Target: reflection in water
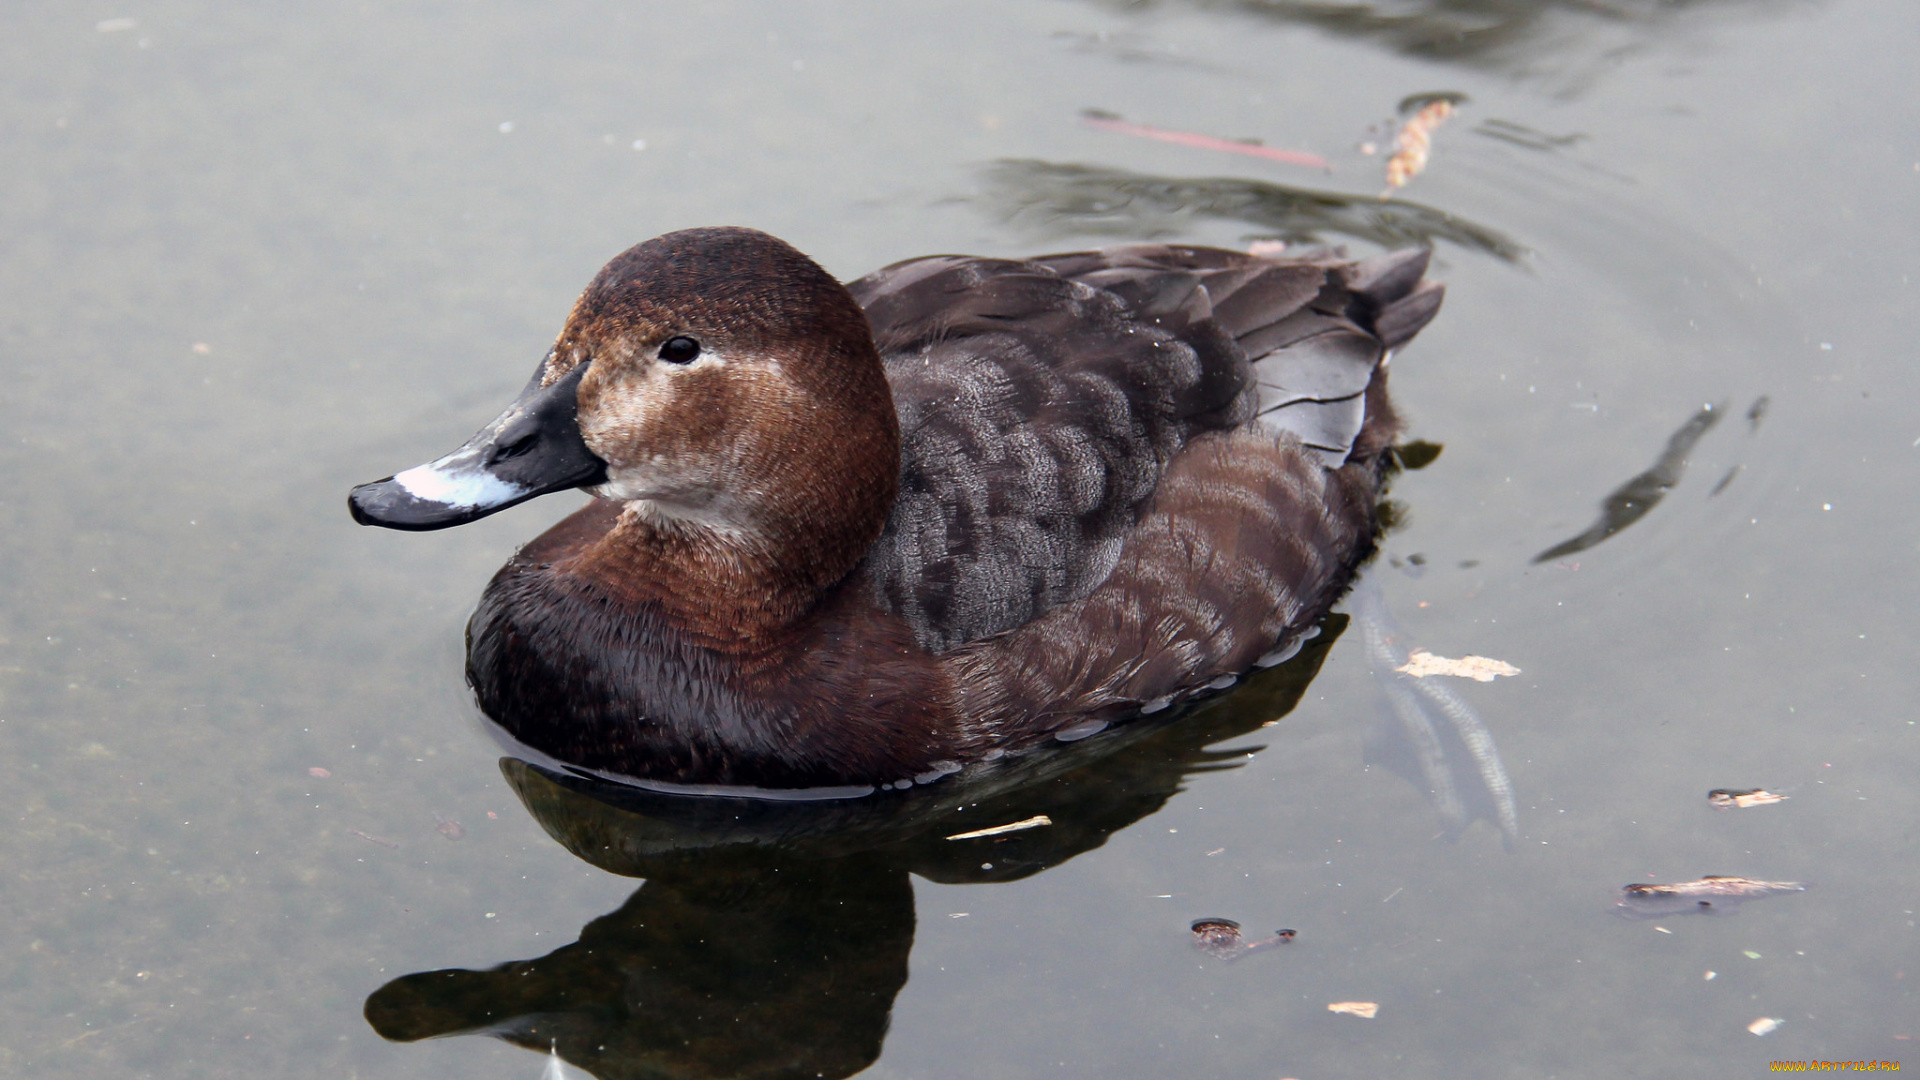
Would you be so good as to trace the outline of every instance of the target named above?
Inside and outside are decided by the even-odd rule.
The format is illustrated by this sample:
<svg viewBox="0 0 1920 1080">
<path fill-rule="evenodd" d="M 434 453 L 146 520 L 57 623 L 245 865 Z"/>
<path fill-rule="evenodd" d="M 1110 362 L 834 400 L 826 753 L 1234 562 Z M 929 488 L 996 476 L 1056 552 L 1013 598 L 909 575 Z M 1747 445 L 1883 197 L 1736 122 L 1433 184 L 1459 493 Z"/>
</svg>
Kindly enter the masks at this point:
<svg viewBox="0 0 1920 1080">
<path fill-rule="evenodd" d="M 458 1032 L 485 1032 L 542 1052 L 553 1046 L 561 1056 L 603 1078 L 674 1076 L 847 1076 L 878 1057 L 894 997 L 905 982 L 915 922 L 908 876 L 872 854 L 825 861 L 784 860 L 766 851 L 737 851 L 695 859 L 664 858 L 621 908 L 586 925 L 577 942 L 537 959 L 515 962 L 484 972 L 453 970 L 418 973 L 391 982 L 368 998 L 366 1018 L 384 1038 L 406 1041 Z"/>
<path fill-rule="evenodd" d="M 1553 135 L 1514 122 L 1492 117 L 1473 128 L 1475 133 L 1526 149 L 1547 152 L 1559 152 L 1575 148 L 1587 139 L 1586 135 L 1579 133 Z"/>
<path fill-rule="evenodd" d="M 1717 11 L 1745 15 L 1757 8 L 1784 8 L 1780 0 L 1183 0 L 1184 6 L 1240 13 L 1281 22 L 1305 25 L 1337 36 L 1374 43 L 1407 56 L 1520 75 L 1549 72 L 1557 81 L 1576 86 L 1591 75 L 1576 58 L 1586 57 L 1591 65 L 1616 64 L 1623 53 L 1636 50 L 1672 31 L 1686 15 Z M 1109 0 L 1109 6 L 1140 10 L 1173 5 L 1174 0 Z"/>
<path fill-rule="evenodd" d="M 1347 601 L 1359 626 L 1376 682 L 1389 705 L 1394 722 L 1369 736 L 1368 759 L 1401 773 L 1428 793 L 1449 834 L 1457 838 L 1472 821 L 1485 818 L 1500 828 L 1504 845 L 1510 850 L 1518 840 L 1517 815 L 1511 785 L 1491 733 L 1475 711 L 1438 678 L 1417 678 L 1396 670 L 1408 664 L 1407 635 L 1393 619 L 1370 572 L 1357 582 Z"/>
<path fill-rule="evenodd" d="M 1473 128 L 1473 133 L 1517 148 L 1550 155 L 1584 170 L 1624 184 L 1637 183 L 1631 176 L 1608 168 L 1577 155 L 1583 144 L 1589 142 L 1589 136 L 1579 132 L 1552 134 L 1515 122 L 1498 118 L 1489 118 Z M 1560 204 L 1579 203 L 1590 206 L 1579 196 L 1563 192 Z"/>
<path fill-rule="evenodd" d="M 494 1035 L 543 1054 L 552 1052 L 606 1080 L 634 1077 L 845 1077 L 866 1068 L 879 1056 L 894 999 L 906 980 L 915 919 L 910 873 L 941 883 L 987 883 L 1022 879 L 1103 844 L 1109 835 L 1159 810 L 1192 773 L 1238 767 L 1259 747 L 1208 750 L 1292 710 L 1347 621 L 1330 614 L 1321 633 L 1291 661 L 1250 677 L 1234 694 L 1199 704 L 1169 720 L 1137 721 L 1096 737 L 913 790 L 819 804 L 663 795 L 504 758 L 505 778 L 544 829 L 576 855 L 608 872 L 647 879 L 621 908 L 586 925 L 577 942 L 544 956 L 483 971 L 451 969 L 398 977 L 368 997 L 365 1017 L 381 1036 L 398 1042 L 465 1033 Z M 1045 816 L 1052 824 L 997 835 L 949 840 L 970 830 Z"/>
<path fill-rule="evenodd" d="M 1753 402 L 1747 413 L 1749 436 L 1757 433 L 1770 404 L 1770 397 L 1762 395 Z M 1729 468 L 1711 490 L 1708 497 L 1716 497 L 1725 491 L 1742 470 L 1743 466 L 1737 463 Z"/>
<path fill-rule="evenodd" d="M 558 1053 L 557 1044 L 550 1046 L 549 1054 L 546 1065 L 542 1072 L 541 1080 L 572 1080 L 582 1074 L 565 1063 Z"/>
<path fill-rule="evenodd" d="M 1183 54 L 1176 45 L 1155 43 L 1136 35 L 1105 30 L 1088 33 L 1065 30 L 1053 33 L 1053 39 L 1067 45 L 1070 51 L 1107 56 L 1124 63 L 1167 65 L 1218 74 L 1226 72 L 1223 67 Z"/>
<path fill-rule="evenodd" d="M 1538 563 L 1560 558 L 1594 547 L 1644 517 L 1681 480 L 1694 444 L 1716 424 L 1725 410 L 1705 405 L 1671 436 L 1663 453 L 1653 466 L 1629 480 L 1603 499 L 1600 517 L 1583 532 L 1540 553 L 1531 561 Z M 1716 489 L 1716 493 L 1732 480 L 1731 472 Z"/>
<path fill-rule="evenodd" d="M 1385 247 L 1430 246 L 1442 239 L 1513 262 L 1523 257 L 1527 249 L 1498 231 L 1417 203 L 1300 188 L 1244 178 L 1171 178 L 1097 166 L 1029 160 L 1004 160 L 987 167 L 982 202 L 1007 223 L 1054 235 L 1103 235 L 1145 240 L 1191 233 L 1196 218 L 1243 222 L 1290 243 L 1322 243 L 1329 234 L 1359 239 Z"/>
</svg>

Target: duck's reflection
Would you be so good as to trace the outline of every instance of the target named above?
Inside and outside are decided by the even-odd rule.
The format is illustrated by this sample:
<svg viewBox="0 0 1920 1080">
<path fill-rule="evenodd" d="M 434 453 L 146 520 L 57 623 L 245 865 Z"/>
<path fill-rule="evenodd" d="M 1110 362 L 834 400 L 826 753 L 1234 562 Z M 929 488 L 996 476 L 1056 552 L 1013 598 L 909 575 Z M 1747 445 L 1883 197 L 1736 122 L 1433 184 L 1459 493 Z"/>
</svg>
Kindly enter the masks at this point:
<svg viewBox="0 0 1920 1080">
<path fill-rule="evenodd" d="M 364 1013 L 382 1037 L 405 1041 L 462 1032 L 489 1033 L 542 1052 L 553 1046 L 561 1057 L 602 1077 L 843 1077 L 867 1067 L 879 1054 L 895 996 L 906 981 L 914 924 L 913 894 L 906 873 L 874 853 L 817 861 L 787 859 L 767 850 L 667 855 L 650 865 L 648 880 L 622 907 L 587 924 L 577 942 L 537 959 L 509 963 L 488 971 L 447 970 L 414 974 L 391 982 L 370 997 Z M 567 800 L 530 771 L 520 781 L 555 806 Z"/>
<path fill-rule="evenodd" d="M 610 872 L 647 879 L 621 908 L 586 925 L 578 941 L 544 956 L 483 971 L 441 970 L 397 978 L 369 997 L 364 1015 L 383 1037 L 401 1042 L 454 1034 L 491 1034 L 542 1053 L 550 1051 L 605 1080 L 633 1077 L 845 1077 L 877 1060 L 895 996 L 906 982 L 915 922 L 910 873 L 945 884 L 1019 880 L 1103 844 L 1109 835 L 1158 810 L 1193 773 L 1236 767 L 1255 748 L 1207 749 L 1292 711 L 1347 621 L 1333 614 L 1297 657 L 1249 679 L 1233 695 L 1201 703 L 1179 717 L 1129 724 L 1087 740 L 906 793 L 885 793 L 839 804 L 798 804 L 660 795 L 504 759 L 501 767 L 515 792 L 548 833 L 581 858 Z M 1042 816 L 1052 824 L 989 837 L 949 839 L 958 834 Z"/>
</svg>

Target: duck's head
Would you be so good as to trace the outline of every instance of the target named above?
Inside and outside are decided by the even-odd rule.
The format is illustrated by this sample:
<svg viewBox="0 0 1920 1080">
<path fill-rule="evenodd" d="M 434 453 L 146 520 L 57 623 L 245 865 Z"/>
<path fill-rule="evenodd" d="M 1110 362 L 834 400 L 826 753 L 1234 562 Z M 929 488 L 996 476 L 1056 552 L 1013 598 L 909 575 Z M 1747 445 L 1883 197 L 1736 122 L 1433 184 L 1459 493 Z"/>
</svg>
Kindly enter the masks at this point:
<svg viewBox="0 0 1920 1080">
<path fill-rule="evenodd" d="M 397 529 L 428 530 L 463 524 L 544 493 L 577 487 L 622 504 L 655 529 L 782 546 L 796 534 L 847 533 L 862 553 L 882 528 L 898 484 L 899 433 L 890 393 L 866 318 L 845 287 L 800 252 L 774 237 L 742 227 L 674 232 L 629 249 L 603 268 L 580 297 L 558 339 L 518 399 L 463 446 L 443 458 L 353 490 L 349 502 L 355 521 Z"/>
</svg>

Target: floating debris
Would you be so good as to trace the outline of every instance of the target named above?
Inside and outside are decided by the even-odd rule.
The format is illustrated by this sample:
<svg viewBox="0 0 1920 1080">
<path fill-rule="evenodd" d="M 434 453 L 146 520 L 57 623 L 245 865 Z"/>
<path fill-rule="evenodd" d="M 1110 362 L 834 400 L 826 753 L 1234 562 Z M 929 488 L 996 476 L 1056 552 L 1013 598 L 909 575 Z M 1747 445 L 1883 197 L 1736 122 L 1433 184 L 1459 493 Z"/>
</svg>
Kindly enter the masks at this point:
<svg viewBox="0 0 1920 1080">
<path fill-rule="evenodd" d="M 1407 663 L 1392 670 L 1417 678 L 1440 675 L 1468 678 L 1481 682 L 1490 682 L 1501 676 L 1513 676 L 1520 673 L 1520 669 L 1502 661 L 1480 656 L 1472 655 L 1457 659 L 1443 657 L 1416 648 L 1409 655 Z"/>
<path fill-rule="evenodd" d="M 1709 792 L 1707 797 L 1710 804 L 1717 809 L 1746 808 L 1774 803 L 1786 800 L 1787 796 L 1775 794 L 1761 788 L 1743 790 L 1715 789 Z"/>
<path fill-rule="evenodd" d="M 1734 876 L 1708 875 L 1696 881 L 1668 884 L 1637 883 L 1624 886 L 1617 911 L 1631 917 L 1651 917 L 1692 912 L 1714 914 L 1729 912 L 1743 901 L 1767 897 L 1781 893 L 1805 891 L 1806 886 L 1799 882 L 1764 881 Z"/>
<path fill-rule="evenodd" d="M 1780 1018 L 1761 1017 L 1755 1020 L 1747 1026 L 1747 1030 L 1757 1036 L 1764 1036 L 1778 1029 L 1785 1021 Z"/>
<path fill-rule="evenodd" d="M 351 828 L 346 830 L 347 833 L 377 845 L 391 849 L 399 849 L 401 845 L 396 841 L 371 835 L 360 830 Z"/>
<path fill-rule="evenodd" d="M 327 768 L 316 766 L 309 768 L 308 772 L 311 777 L 322 779 L 327 779 L 331 777 L 331 773 Z"/>
<path fill-rule="evenodd" d="M 1000 835 L 1038 827 L 1052 825 L 1051 819 L 1045 815 L 1038 815 L 1018 822 L 947 836 L 947 840 L 960 840 Z"/>
<path fill-rule="evenodd" d="M 1194 946 L 1209 955 L 1221 959 L 1230 959 L 1241 948 L 1243 939 L 1239 922 L 1227 919 L 1204 918 L 1194 921 L 1191 925 Z"/>
<path fill-rule="evenodd" d="M 1331 1012 L 1355 1016 L 1367 1019 L 1372 1019 L 1376 1017 L 1379 1007 L 1377 1002 L 1349 1001 L 1330 1003 L 1327 1007 Z"/>
<path fill-rule="evenodd" d="M 1389 159 L 1386 166 L 1386 180 L 1388 191 L 1382 193 L 1381 198 L 1386 199 L 1393 190 L 1400 188 L 1425 169 L 1430 152 L 1432 132 L 1454 113 L 1456 104 L 1451 100 L 1442 98 L 1425 104 L 1406 121 L 1398 136 L 1396 152 Z"/>
<path fill-rule="evenodd" d="M 459 821 L 448 819 L 441 819 L 436 826 L 436 831 L 451 841 L 457 841 L 463 839 L 467 831 Z"/>
<path fill-rule="evenodd" d="M 1101 110 L 1085 110 L 1081 115 L 1081 123 L 1098 130 L 1167 142 L 1188 147 L 1240 154 L 1319 169 L 1331 168 L 1326 159 L 1316 154 L 1268 147 L 1255 141 L 1235 140 L 1135 123 Z"/>
<path fill-rule="evenodd" d="M 1466 93 L 1455 91 L 1430 91 L 1412 94 L 1402 98 L 1395 106 L 1396 115 L 1406 116 L 1435 103 L 1444 102 L 1457 107 L 1466 103 L 1471 99 Z"/>
<path fill-rule="evenodd" d="M 1256 951 L 1262 951 L 1292 942 L 1297 935 L 1293 929 L 1280 929 L 1271 937 L 1252 942 L 1244 941 L 1239 922 L 1229 919 L 1209 917 L 1196 920 L 1191 924 L 1193 946 L 1218 960 L 1232 962 Z"/>
</svg>

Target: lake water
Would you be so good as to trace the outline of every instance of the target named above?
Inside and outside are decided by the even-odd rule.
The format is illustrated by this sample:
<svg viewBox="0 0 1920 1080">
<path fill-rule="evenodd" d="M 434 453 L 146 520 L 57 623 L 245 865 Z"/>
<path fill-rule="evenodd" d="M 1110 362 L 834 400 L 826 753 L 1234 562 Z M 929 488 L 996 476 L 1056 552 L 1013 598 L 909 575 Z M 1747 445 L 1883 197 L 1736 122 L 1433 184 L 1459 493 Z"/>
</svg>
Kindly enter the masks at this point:
<svg viewBox="0 0 1920 1080">
<path fill-rule="evenodd" d="M 1912 1060 L 1920 1031 L 1920 726 L 1912 615 L 1920 598 L 1920 371 L 1913 351 L 1920 300 L 1920 10 L 1905 0 L 974 3 L 230 5 L 141 0 L 16 8 L 0 46 L 0 544 L 0 799 L 11 823 L 1 843 L 0 1073 L 57 1077 L 537 1077 L 548 1045 L 601 1076 L 830 1075 L 896 1078 L 1756 1075 L 1775 1060 Z M 899 820 L 770 820 L 741 836 L 649 806 L 623 816 L 500 759 L 461 682 L 462 621 L 494 567 L 578 500 L 559 495 L 450 533 L 405 536 L 352 525 L 346 489 L 452 449 L 512 396 L 601 262 L 641 238 L 700 224 L 751 224 L 786 238 L 845 278 L 921 253 L 1023 254 L 1144 238 L 1344 244 L 1357 254 L 1430 238 L 1448 305 L 1393 368 L 1410 435 L 1445 450 L 1395 483 L 1400 521 L 1371 577 L 1411 645 L 1508 661 L 1521 675 L 1456 687 L 1495 738 L 1515 795 L 1515 836 L 1471 797 L 1452 825 L 1408 754 L 1357 624 L 1194 717 L 1061 759 L 1061 772 L 961 809 L 928 801 Z M 1617 917 L 1619 887 L 1711 874 L 1808 883 L 1723 916 Z M 1399 203 L 1377 201 L 1403 98 L 1465 95 Z M 1087 125 L 1089 108 L 1145 125 L 1322 154 L 1325 170 Z M 1191 948 L 1188 923 L 1212 915 L 1296 941 L 1227 963 Z M 1756 786 L 1791 796 L 1777 805 L 1714 811 L 1706 791 Z M 1055 822 L 999 840 L 944 837 L 1038 812 Z M 488 1027 L 517 1037 L 390 1041 Z M 1377 1002 L 1373 1020 L 1328 1011 L 1340 1001 Z"/>
</svg>

